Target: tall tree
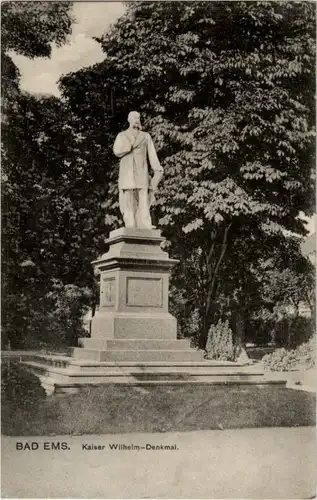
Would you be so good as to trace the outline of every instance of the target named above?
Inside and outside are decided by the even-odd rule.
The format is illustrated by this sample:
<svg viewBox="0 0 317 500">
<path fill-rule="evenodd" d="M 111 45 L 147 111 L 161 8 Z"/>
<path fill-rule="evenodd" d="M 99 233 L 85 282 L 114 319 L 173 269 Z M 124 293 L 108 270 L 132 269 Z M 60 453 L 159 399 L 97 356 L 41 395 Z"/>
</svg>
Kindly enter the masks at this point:
<svg viewBox="0 0 317 500">
<path fill-rule="evenodd" d="M 207 285 L 204 307 L 204 327 L 199 344 L 204 347 L 209 324 L 212 320 L 219 272 L 224 264 L 228 247 L 240 244 L 245 238 L 249 249 L 255 249 L 264 243 L 269 244 L 272 236 L 276 245 L 283 247 L 285 230 L 305 235 L 305 228 L 298 216 L 300 211 L 310 215 L 313 204 L 314 126 L 315 4 L 308 2 L 133 2 L 128 4 L 127 14 L 116 24 L 111 32 L 99 39 L 106 56 L 105 61 L 87 71 L 81 71 L 62 79 L 62 89 L 74 110 L 78 104 L 79 95 L 83 95 L 85 113 L 91 127 L 90 138 L 97 129 L 99 117 L 109 125 L 108 143 L 124 124 L 129 109 L 141 110 L 146 127 L 153 136 L 165 169 L 165 175 L 156 204 L 156 217 L 171 241 L 181 238 L 189 242 L 188 251 L 201 248 L 206 257 Z M 109 224 L 116 224 L 118 214 L 113 181 L 115 164 L 108 146 L 109 183 L 106 211 Z M 115 117 L 107 112 L 107 97 L 112 90 L 115 96 Z"/>
<path fill-rule="evenodd" d="M 51 256 L 47 251 L 54 238 L 54 230 L 49 229 L 48 216 L 49 211 L 56 216 L 53 209 L 56 198 L 56 191 L 52 177 L 46 169 L 58 172 L 58 161 L 62 166 L 64 161 L 61 145 L 59 160 L 53 165 L 54 147 L 44 151 L 43 145 L 55 131 L 55 141 L 60 141 L 63 124 L 61 120 L 61 107 L 57 100 L 53 98 L 44 102 L 21 92 L 19 86 L 19 71 L 11 57 L 12 50 L 29 58 L 50 56 L 53 42 L 58 46 L 66 42 L 71 30 L 72 18 L 70 14 L 72 2 L 3 2 L 1 12 L 2 26 L 1 35 L 2 67 L 2 108 L 3 114 L 2 139 L 2 246 L 3 334 L 2 339 L 5 345 L 9 339 L 13 347 L 26 343 L 30 330 L 36 338 L 35 332 L 43 326 L 39 320 L 48 317 L 48 311 L 53 308 L 52 302 L 43 306 L 44 294 L 49 291 L 50 271 L 56 267 L 56 258 L 48 261 Z M 61 252 L 60 246 L 54 247 L 55 253 Z"/>
<path fill-rule="evenodd" d="M 10 55 L 10 50 L 30 58 L 41 57 L 50 57 L 53 41 L 58 47 L 67 42 L 67 37 L 71 32 L 71 24 L 73 20 L 70 11 L 73 2 L 43 2 L 31 1 L 27 2 L 17 1 L 4 1 L 1 7 L 1 57 L 2 87 L 2 95 L 5 101 L 9 102 L 14 99 L 19 91 L 19 80 L 20 74 Z"/>
<path fill-rule="evenodd" d="M 2 196 L 3 238 L 2 251 L 5 270 L 2 283 L 5 309 L 4 327 L 9 333 L 12 346 L 31 336 L 24 331 L 33 333 L 36 340 L 38 328 L 34 327 L 34 313 L 38 327 L 43 326 L 43 318 L 51 315 L 66 290 L 70 290 L 77 306 L 77 323 L 80 319 L 80 313 L 91 301 L 91 296 L 94 289 L 94 281 L 90 263 L 103 245 L 104 224 L 99 209 L 98 195 L 95 191 L 92 179 L 87 174 L 81 146 L 82 137 L 71 127 L 72 118 L 68 116 L 68 111 L 57 98 L 26 95 L 21 95 L 8 113 L 8 121 L 2 126 L 5 151 L 3 158 L 3 172 L 7 177 Z M 24 323 L 23 329 L 17 326 L 22 315 Z"/>
</svg>

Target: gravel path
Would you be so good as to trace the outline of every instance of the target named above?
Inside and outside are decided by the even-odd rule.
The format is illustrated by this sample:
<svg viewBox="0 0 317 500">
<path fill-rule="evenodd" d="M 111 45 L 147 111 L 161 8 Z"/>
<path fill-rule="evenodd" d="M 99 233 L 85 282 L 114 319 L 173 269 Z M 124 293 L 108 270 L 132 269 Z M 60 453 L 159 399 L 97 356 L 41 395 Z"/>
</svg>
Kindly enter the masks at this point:
<svg viewBox="0 0 317 500">
<path fill-rule="evenodd" d="M 311 427 L 294 428 L 271 428 L 207 431 L 155 434 L 142 433 L 44 438 L 24 438 L 2 437 L 2 498 L 196 498 L 300 499 L 311 498 L 316 490 L 316 460 L 315 429 Z M 121 449 L 111 450 L 109 444 L 118 444 L 137 447 L 176 445 L 177 449 L 165 450 Z M 37 442 L 39 450 L 16 451 L 16 442 L 28 443 Z M 45 446 L 51 449 L 52 443 L 67 442 L 68 450 L 44 450 L 44 442 L 49 443 Z M 89 446 L 99 446 L 102 448 L 89 450 Z"/>
</svg>

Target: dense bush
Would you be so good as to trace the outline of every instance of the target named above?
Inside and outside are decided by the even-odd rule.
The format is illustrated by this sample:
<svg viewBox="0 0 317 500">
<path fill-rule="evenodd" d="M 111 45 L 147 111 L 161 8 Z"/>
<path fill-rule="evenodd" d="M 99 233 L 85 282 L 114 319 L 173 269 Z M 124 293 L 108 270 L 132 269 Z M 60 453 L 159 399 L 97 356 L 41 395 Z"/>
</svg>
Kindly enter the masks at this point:
<svg viewBox="0 0 317 500">
<path fill-rule="evenodd" d="M 265 355 L 262 359 L 262 361 L 265 367 L 272 371 L 286 371 L 298 368 L 299 367 L 303 367 L 307 369 L 314 368 L 316 365 L 316 334 L 310 340 L 295 349 L 289 350 L 282 348 L 276 349 L 273 353 Z"/>
<path fill-rule="evenodd" d="M 274 330 L 273 339 L 275 344 L 279 347 L 287 347 L 290 349 L 294 349 L 304 343 L 308 342 L 312 335 L 313 335 L 315 324 L 314 318 L 309 318 L 298 316 L 295 318 L 284 317 L 282 320 L 275 322 L 274 326 Z"/>
<path fill-rule="evenodd" d="M 27 370 L 19 363 L 8 361 L 1 365 L 1 388 L 2 410 L 2 430 L 5 434 L 6 431 L 14 422 L 18 418 L 27 418 L 35 414 L 46 397 L 46 393 L 38 378 Z"/>
<path fill-rule="evenodd" d="M 3 318 L 3 329 L 1 341 L 2 349 L 29 349 L 48 348 L 52 350 L 60 347 L 77 346 L 77 338 L 85 336 L 82 320 L 93 300 L 93 293 L 89 287 L 84 287 L 71 284 L 65 284 L 60 280 L 52 279 L 47 275 L 49 282 L 45 285 L 32 281 L 27 291 L 21 283 L 21 292 L 24 298 L 19 303 L 19 309 L 15 303 L 17 297 L 13 294 L 6 296 L 5 306 L 6 312 Z"/>
<path fill-rule="evenodd" d="M 216 325 L 211 325 L 208 333 L 208 337 L 206 345 L 206 351 L 208 359 L 213 359 L 230 361 L 234 361 L 236 356 L 236 351 L 234 346 L 233 337 L 233 333 L 229 325 L 228 319 L 224 322 L 220 319 Z"/>
<path fill-rule="evenodd" d="M 298 353 L 300 361 L 307 369 L 316 367 L 316 335 L 314 335 L 309 341 L 303 344 L 296 349 Z"/>
<path fill-rule="evenodd" d="M 297 364 L 297 358 L 296 354 L 294 350 L 288 350 L 284 348 L 277 348 L 273 353 L 265 355 L 262 359 L 262 361 L 265 367 L 272 371 L 287 371 L 291 370 L 295 368 Z"/>
</svg>

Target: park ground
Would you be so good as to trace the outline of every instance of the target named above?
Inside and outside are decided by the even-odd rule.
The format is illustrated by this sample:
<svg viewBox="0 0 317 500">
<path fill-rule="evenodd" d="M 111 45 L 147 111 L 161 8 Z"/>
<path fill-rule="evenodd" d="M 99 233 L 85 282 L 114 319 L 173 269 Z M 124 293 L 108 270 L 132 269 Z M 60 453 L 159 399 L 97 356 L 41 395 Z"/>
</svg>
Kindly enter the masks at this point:
<svg viewBox="0 0 317 500">
<path fill-rule="evenodd" d="M 271 428 L 218 430 L 186 432 L 116 434 L 42 437 L 3 437 L 2 448 L 2 497 L 13 498 L 237 498 L 267 499 L 271 498 L 304 499 L 314 497 L 316 489 L 316 451 L 314 427 L 280 428 Z M 153 445 L 177 445 L 177 450 L 165 451 L 136 450 L 116 451 L 110 449 L 109 444 L 120 444 L 140 446 Z M 44 442 L 67 442 L 68 451 L 47 451 L 43 449 Z M 16 451 L 16 442 L 27 442 L 39 443 L 39 451 Z M 104 446 L 103 450 L 88 451 L 82 449 L 83 444 Z"/>
<path fill-rule="evenodd" d="M 256 386 L 161 386 L 144 387 L 110 385 L 103 387 L 88 388 L 83 393 L 48 397 L 32 416 L 3 412 L 2 443 L 2 498 L 230 498 L 271 499 L 275 498 L 300 499 L 313 498 L 316 490 L 315 379 L 315 370 L 271 374 L 272 378 L 285 378 L 304 390 L 295 390 L 278 385 Z M 36 450 L 17 450 L 17 443 L 27 444 L 35 443 Z M 177 449 L 146 449 L 147 445 L 156 446 L 171 446 Z M 131 446 L 131 449 L 109 449 L 112 444 Z M 103 449 L 89 449 L 94 444 Z"/>
<path fill-rule="evenodd" d="M 9 436 L 93 435 L 143 432 L 152 433 L 183 432 L 203 430 L 258 428 L 269 427 L 299 427 L 315 425 L 316 401 L 314 393 L 289 389 L 279 385 L 218 385 L 138 386 L 109 384 L 102 387 L 88 387 L 81 393 L 59 396 L 51 396 L 39 402 L 37 408 L 16 408 L 14 404 L 2 406 L 2 433 Z"/>
</svg>

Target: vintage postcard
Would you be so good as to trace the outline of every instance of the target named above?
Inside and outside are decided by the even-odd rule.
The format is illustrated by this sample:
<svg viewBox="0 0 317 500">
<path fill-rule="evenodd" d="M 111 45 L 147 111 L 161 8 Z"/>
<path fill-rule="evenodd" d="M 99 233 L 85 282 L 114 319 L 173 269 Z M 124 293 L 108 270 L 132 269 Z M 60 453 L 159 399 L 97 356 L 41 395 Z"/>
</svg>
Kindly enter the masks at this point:
<svg viewBox="0 0 317 500">
<path fill-rule="evenodd" d="M 316 344 L 315 123 L 316 3 L 308 1 L 138 1 L 128 2 L 8 1 L 1 2 L 2 82 L 2 296 L 1 395 L 2 463 L 1 490 L 3 498 L 310 499 L 316 496 Z"/>
</svg>

